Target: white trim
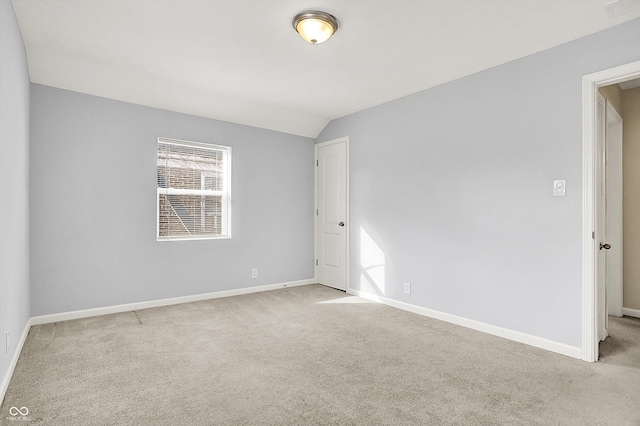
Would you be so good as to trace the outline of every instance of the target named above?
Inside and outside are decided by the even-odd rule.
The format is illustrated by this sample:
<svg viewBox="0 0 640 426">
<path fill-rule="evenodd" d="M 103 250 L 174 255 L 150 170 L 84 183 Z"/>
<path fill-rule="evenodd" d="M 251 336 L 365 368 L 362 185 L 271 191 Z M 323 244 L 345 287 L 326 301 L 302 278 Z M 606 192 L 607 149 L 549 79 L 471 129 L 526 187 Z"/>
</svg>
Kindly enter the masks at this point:
<svg viewBox="0 0 640 426">
<path fill-rule="evenodd" d="M 346 146 L 346 186 L 345 190 L 346 206 L 346 237 L 345 258 L 345 291 L 349 292 L 350 286 L 350 231 L 351 227 L 350 214 L 350 140 L 348 136 L 314 144 L 314 161 L 317 165 L 314 165 L 314 251 L 314 279 L 317 279 L 317 267 L 316 262 L 318 258 L 318 225 L 317 221 L 318 217 L 316 213 L 318 208 L 317 200 L 318 196 L 318 168 L 317 164 L 318 158 L 319 148 L 333 144 L 345 142 Z"/>
<path fill-rule="evenodd" d="M 231 147 L 225 145 L 211 144 L 213 143 L 198 142 L 176 139 L 164 137 L 158 137 L 158 143 L 173 145 L 177 145 L 190 148 L 193 147 L 205 149 L 210 150 L 226 150 Z"/>
<path fill-rule="evenodd" d="M 583 241 L 582 248 L 583 279 L 582 302 L 582 353 L 581 358 L 586 361 L 595 362 L 598 354 L 593 351 L 595 346 L 597 351 L 597 324 L 595 284 L 595 241 L 593 237 L 595 230 L 595 203 L 594 199 L 595 193 L 594 171 L 595 151 L 595 117 L 596 87 L 587 78 L 583 76 L 583 95 L 582 106 L 583 137 L 582 156 L 583 168 L 582 179 L 583 183 L 582 236 Z"/>
<path fill-rule="evenodd" d="M 318 208 L 319 210 L 318 201 L 318 181 L 319 155 L 318 144 L 314 144 L 314 163 L 313 167 L 314 173 L 314 207 L 313 211 L 314 225 L 314 260 L 313 264 L 314 270 L 314 279 L 318 280 L 318 264 L 319 260 L 318 251 Z"/>
<path fill-rule="evenodd" d="M 622 310 L 622 315 L 627 316 L 638 318 L 640 318 L 640 310 L 632 309 L 623 307 Z"/>
<path fill-rule="evenodd" d="M 574 358 L 581 359 L 581 352 L 580 348 L 524 333 L 477 321 L 431 309 L 410 304 L 354 289 L 350 289 L 348 293 L 370 300 L 378 302 L 400 309 L 428 317 L 447 322 L 464 327 L 514 341 L 568 356 Z"/>
<path fill-rule="evenodd" d="M 347 225 L 346 230 L 346 249 L 345 256 L 346 268 L 345 272 L 346 276 L 345 287 L 345 291 L 348 291 L 350 288 L 350 229 L 352 229 L 351 225 L 350 214 L 350 141 L 349 137 L 344 137 L 346 144 L 346 216 L 347 217 L 346 221 Z"/>
<path fill-rule="evenodd" d="M 273 290 L 289 287 L 308 285 L 316 283 L 314 279 L 307 279 L 302 280 L 244 288 L 178 297 L 125 304 L 96 308 L 31 317 L 31 325 L 38 325 L 63 321 L 131 311 L 151 308 L 221 298 Z"/>
<path fill-rule="evenodd" d="M 226 172 L 226 177 L 223 182 L 224 190 L 226 196 L 222 198 L 222 212 L 226 211 L 226 215 L 223 214 L 221 220 L 222 227 L 225 231 L 226 236 L 231 239 L 232 235 L 232 176 L 233 172 L 232 167 L 232 147 L 228 146 L 226 151 L 223 154 L 224 168 Z"/>
<path fill-rule="evenodd" d="M 28 335 L 31 325 L 32 325 L 31 318 L 29 318 L 26 323 L 23 332 L 19 341 L 15 348 L 14 353 L 5 375 L 0 383 L 0 407 L 4 400 L 11 379 L 16 366 L 24 344 Z"/>
<path fill-rule="evenodd" d="M 220 236 L 198 235 L 194 235 L 186 237 L 164 237 L 156 240 L 157 242 L 176 241 L 188 241 L 209 240 L 226 240 L 231 239 L 231 235 Z"/>
<path fill-rule="evenodd" d="M 157 188 L 157 195 L 165 194 L 170 195 L 183 195 L 206 196 L 217 196 L 224 197 L 224 191 L 214 190 L 185 189 L 173 188 L 169 187 L 167 188 Z"/>
<path fill-rule="evenodd" d="M 595 230 L 595 193 L 597 186 L 595 180 L 595 121 L 597 88 L 640 77 L 640 60 L 629 64 L 582 76 L 582 188 L 582 299 L 582 336 L 581 359 L 591 362 L 597 361 L 598 355 L 597 320 L 595 265 L 595 241 L 591 235 Z"/>
</svg>

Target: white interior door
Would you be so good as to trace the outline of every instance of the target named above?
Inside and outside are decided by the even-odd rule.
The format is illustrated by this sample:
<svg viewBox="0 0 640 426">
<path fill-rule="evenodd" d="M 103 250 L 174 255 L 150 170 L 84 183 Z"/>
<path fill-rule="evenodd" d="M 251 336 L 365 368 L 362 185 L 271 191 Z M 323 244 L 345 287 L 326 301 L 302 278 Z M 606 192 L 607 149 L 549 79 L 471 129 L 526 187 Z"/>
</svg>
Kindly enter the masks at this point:
<svg viewBox="0 0 640 426">
<path fill-rule="evenodd" d="M 606 149 L 605 138 L 606 116 L 605 100 L 599 93 L 597 99 L 596 122 L 596 181 L 598 186 L 596 193 L 596 227 L 595 231 L 596 247 L 596 295 L 597 317 L 597 334 L 599 342 L 603 340 L 608 336 L 607 304 L 606 297 L 606 260 L 607 244 L 606 221 Z"/>
<path fill-rule="evenodd" d="M 342 290 L 346 290 L 347 283 L 348 205 L 348 139 L 344 138 L 316 145 L 316 171 L 315 175 L 316 191 L 316 262 L 315 271 L 316 279 L 319 283 Z"/>
<path fill-rule="evenodd" d="M 583 186 L 582 209 L 583 216 L 582 289 L 582 332 L 581 359 L 590 362 L 595 362 L 598 358 L 598 346 L 600 334 L 599 319 L 598 289 L 599 237 L 597 231 L 600 208 L 598 198 L 601 191 L 597 157 L 599 156 L 597 123 L 599 115 L 598 100 L 598 88 L 600 87 L 640 78 L 640 60 L 582 76 L 582 89 L 583 99 L 582 106 L 583 120 L 582 124 L 583 154 Z"/>
<path fill-rule="evenodd" d="M 606 241 L 611 246 L 611 250 L 606 250 L 606 291 L 607 309 L 609 315 L 622 316 L 623 298 L 623 212 L 622 207 L 623 195 L 622 161 L 623 125 L 622 118 L 609 102 L 606 102 L 605 114 L 606 130 L 605 138 L 606 160 Z"/>
</svg>

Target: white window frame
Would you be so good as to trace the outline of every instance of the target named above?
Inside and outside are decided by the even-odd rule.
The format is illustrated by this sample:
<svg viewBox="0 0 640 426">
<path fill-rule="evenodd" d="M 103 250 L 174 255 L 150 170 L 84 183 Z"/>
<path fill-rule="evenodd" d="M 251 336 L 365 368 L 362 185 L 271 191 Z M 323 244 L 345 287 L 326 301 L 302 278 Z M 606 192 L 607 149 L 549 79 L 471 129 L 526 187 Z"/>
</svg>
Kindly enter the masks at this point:
<svg viewBox="0 0 640 426">
<path fill-rule="evenodd" d="M 173 241 L 206 240 L 231 239 L 231 160 L 232 148 L 228 146 L 211 144 L 159 137 L 156 147 L 156 160 L 157 158 L 158 147 L 160 143 L 190 147 L 223 152 L 223 190 L 193 190 L 174 188 L 158 188 L 156 182 L 156 238 L 157 242 Z M 222 235 L 202 235 L 178 236 L 160 237 L 160 194 L 173 195 L 185 195 L 220 196 L 222 201 L 221 212 L 222 229 L 226 229 L 226 233 Z M 202 172 L 202 182 L 204 183 L 206 172 Z M 158 169 L 156 165 L 156 174 Z"/>
</svg>

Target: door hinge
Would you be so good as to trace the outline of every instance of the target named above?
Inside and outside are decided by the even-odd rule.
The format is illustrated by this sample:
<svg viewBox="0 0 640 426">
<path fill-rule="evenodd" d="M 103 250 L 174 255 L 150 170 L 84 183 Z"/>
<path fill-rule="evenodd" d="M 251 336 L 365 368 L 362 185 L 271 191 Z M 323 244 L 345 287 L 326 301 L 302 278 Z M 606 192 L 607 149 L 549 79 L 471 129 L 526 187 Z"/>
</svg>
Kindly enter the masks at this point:
<svg viewBox="0 0 640 426">
<path fill-rule="evenodd" d="M 318 209 L 316 209 L 316 216 L 318 216 Z"/>
<path fill-rule="evenodd" d="M 316 266 L 318 266 L 318 259 L 316 259 Z"/>
<path fill-rule="evenodd" d="M 595 231 L 593 231 L 592 234 L 592 239 L 596 240 L 595 239 Z"/>
<path fill-rule="evenodd" d="M 317 159 L 316 161 L 316 165 L 318 168 L 319 164 L 319 162 Z"/>
</svg>

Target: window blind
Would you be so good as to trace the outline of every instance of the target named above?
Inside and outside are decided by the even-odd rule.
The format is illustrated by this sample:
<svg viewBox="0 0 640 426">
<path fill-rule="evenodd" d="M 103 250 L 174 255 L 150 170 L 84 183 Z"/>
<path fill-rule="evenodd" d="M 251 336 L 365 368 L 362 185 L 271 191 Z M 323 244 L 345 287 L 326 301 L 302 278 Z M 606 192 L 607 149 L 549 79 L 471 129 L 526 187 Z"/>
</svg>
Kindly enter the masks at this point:
<svg viewBox="0 0 640 426">
<path fill-rule="evenodd" d="M 157 209 L 158 215 L 157 240 L 217 238 L 230 238 L 230 147 L 159 138 L 157 150 Z"/>
</svg>

